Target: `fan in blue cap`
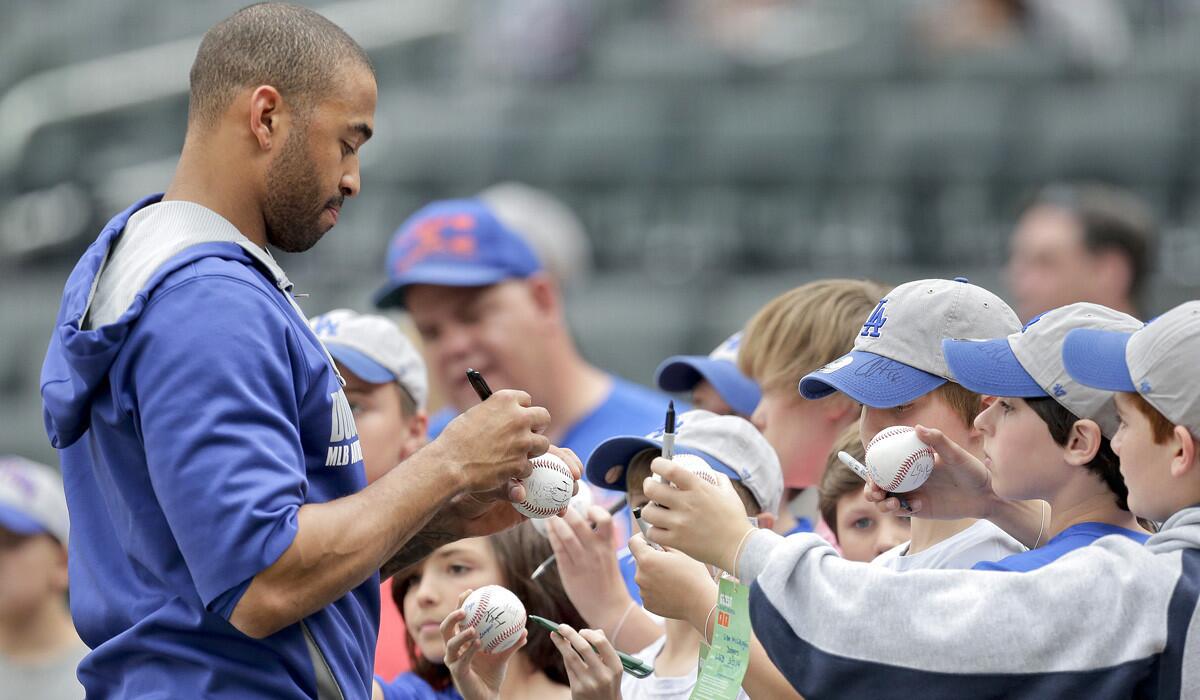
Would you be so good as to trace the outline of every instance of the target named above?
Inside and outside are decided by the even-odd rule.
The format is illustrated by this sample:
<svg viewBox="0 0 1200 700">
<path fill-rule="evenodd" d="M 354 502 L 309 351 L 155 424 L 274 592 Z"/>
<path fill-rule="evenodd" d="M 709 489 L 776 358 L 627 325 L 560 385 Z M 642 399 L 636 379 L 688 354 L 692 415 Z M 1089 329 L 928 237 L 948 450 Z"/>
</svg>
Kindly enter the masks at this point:
<svg viewBox="0 0 1200 700">
<path fill-rule="evenodd" d="M 690 393 L 692 404 L 697 408 L 708 410 L 717 414 L 751 417 L 761 397 L 761 390 L 755 382 L 740 372 L 737 366 L 737 357 L 742 335 L 740 331 L 725 340 L 707 356 L 694 356 L 680 355 L 669 357 L 660 364 L 656 371 L 655 382 L 660 389 L 674 393 Z"/>
</svg>

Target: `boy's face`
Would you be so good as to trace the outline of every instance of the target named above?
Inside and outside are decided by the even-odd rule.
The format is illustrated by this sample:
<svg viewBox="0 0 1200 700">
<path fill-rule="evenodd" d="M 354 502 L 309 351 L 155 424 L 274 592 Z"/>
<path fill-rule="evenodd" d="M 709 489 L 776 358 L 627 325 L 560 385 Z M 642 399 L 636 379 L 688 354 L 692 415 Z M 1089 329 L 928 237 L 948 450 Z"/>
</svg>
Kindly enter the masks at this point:
<svg viewBox="0 0 1200 700">
<path fill-rule="evenodd" d="M 978 433 L 971 427 L 966 425 L 961 415 L 948 404 L 937 391 L 933 391 L 910 402 L 893 408 L 881 409 L 863 406 L 859 424 L 860 432 L 860 439 L 865 447 L 876 434 L 885 428 L 893 426 L 914 426 L 918 424 L 923 426 L 940 430 L 949 438 L 978 457 L 982 457 Z"/>
<path fill-rule="evenodd" d="M 1164 444 L 1155 444 L 1151 422 L 1137 406 L 1134 399 L 1128 394 L 1116 393 L 1115 401 L 1121 424 L 1111 442 L 1112 449 L 1119 457 L 1121 474 L 1128 488 L 1128 503 L 1130 511 L 1136 515 L 1161 523 L 1180 508 L 1197 500 L 1179 492 L 1179 485 L 1171 476 L 1171 463 L 1175 456 L 1174 440 L 1169 440 Z M 1179 504 L 1181 494 L 1185 503 Z"/>
<path fill-rule="evenodd" d="M 23 535 L 0 527 L 0 624 L 40 612 L 48 599 L 63 596 L 67 589 L 66 549 L 55 539 L 48 534 Z"/>
<path fill-rule="evenodd" d="M 786 488 L 805 488 L 816 484 L 824 471 L 830 447 L 842 425 L 830 425 L 829 412 L 833 398 L 813 401 L 802 398 L 794 386 L 764 391 L 752 418 L 753 422 L 779 456 Z"/>
<path fill-rule="evenodd" d="M 1061 485 L 1061 479 L 1072 470 L 1064 470 L 1064 449 L 1055 442 L 1045 421 L 1021 398 L 988 397 L 985 409 L 975 418 L 974 425 L 982 434 L 983 463 L 991 474 L 993 490 L 1002 498 L 1016 500 L 1045 498 Z"/>
<path fill-rule="evenodd" d="M 841 496 L 836 503 L 837 539 L 844 558 L 851 561 L 870 562 L 877 556 L 910 539 L 910 519 L 881 514 L 874 504 L 867 501 L 862 489 L 856 489 Z"/>
<path fill-rule="evenodd" d="M 692 403 L 694 408 L 706 410 L 719 415 L 739 415 L 733 408 L 726 403 L 710 382 L 703 379 L 692 389 Z"/>
<path fill-rule="evenodd" d="M 419 409 L 415 415 L 406 417 L 402 409 L 401 396 L 402 389 L 394 382 L 375 384 L 366 382 L 339 363 L 338 367 L 346 382 L 344 393 L 353 412 L 363 452 L 363 457 L 368 484 L 374 482 L 426 443 L 427 417 Z"/>
</svg>

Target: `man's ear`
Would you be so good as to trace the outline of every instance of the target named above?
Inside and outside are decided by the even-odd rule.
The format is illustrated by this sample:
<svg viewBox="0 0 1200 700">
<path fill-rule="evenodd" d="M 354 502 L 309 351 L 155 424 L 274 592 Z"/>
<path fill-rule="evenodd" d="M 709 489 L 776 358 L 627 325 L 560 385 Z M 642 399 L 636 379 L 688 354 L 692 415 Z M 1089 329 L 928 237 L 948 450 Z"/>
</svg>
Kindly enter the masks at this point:
<svg viewBox="0 0 1200 700">
<path fill-rule="evenodd" d="M 1134 274 L 1132 265 L 1128 257 L 1122 252 L 1115 248 L 1107 248 L 1096 251 L 1092 256 L 1095 263 L 1094 283 L 1106 287 L 1113 284 L 1120 290 L 1122 295 L 1128 295 L 1132 287 Z"/>
<path fill-rule="evenodd" d="M 530 293 L 531 298 L 539 311 L 544 315 L 555 317 L 562 317 L 562 311 L 561 294 L 556 281 L 548 274 L 541 272 L 530 276 L 525 281 Z"/>
<path fill-rule="evenodd" d="M 1185 476 L 1199 468 L 1196 462 L 1197 458 L 1197 440 L 1185 426 L 1175 425 L 1172 436 L 1175 443 L 1176 450 L 1171 462 L 1171 475 L 1176 478 Z"/>
<path fill-rule="evenodd" d="M 282 114 L 283 100 L 281 95 L 273 86 L 263 85 L 254 89 L 249 98 L 249 124 L 251 131 L 262 150 L 269 151 L 275 145 L 281 137 L 282 129 Z"/>
<path fill-rule="evenodd" d="M 1103 437 L 1098 424 L 1089 419 L 1080 419 L 1074 423 L 1068 435 L 1067 444 L 1064 449 L 1066 462 L 1074 466 L 1084 466 L 1093 460 L 1101 447 Z"/>
</svg>

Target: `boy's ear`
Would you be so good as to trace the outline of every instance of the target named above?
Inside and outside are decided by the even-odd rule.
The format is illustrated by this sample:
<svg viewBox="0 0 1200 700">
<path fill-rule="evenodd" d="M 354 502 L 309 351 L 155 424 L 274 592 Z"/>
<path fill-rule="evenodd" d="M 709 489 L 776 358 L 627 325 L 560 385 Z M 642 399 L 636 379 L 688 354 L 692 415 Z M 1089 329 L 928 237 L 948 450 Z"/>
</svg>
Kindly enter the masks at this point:
<svg viewBox="0 0 1200 700">
<path fill-rule="evenodd" d="M 1067 444 L 1065 448 L 1065 458 L 1068 463 L 1074 466 L 1084 466 L 1093 460 L 1098 452 L 1102 443 L 1102 434 L 1097 423 L 1089 419 L 1080 419 L 1074 423 L 1068 436 Z"/>
<path fill-rule="evenodd" d="M 1171 463 L 1171 476 L 1178 478 L 1184 476 L 1200 467 L 1197 463 L 1197 440 L 1186 427 L 1177 425 L 1173 428 L 1173 438 L 1176 450 Z"/>
<path fill-rule="evenodd" d="M 776 514 L 768 512 L 762 512 L 756 516 L 759 529 L 773 530 L 777 518 Z"/>
</svg>

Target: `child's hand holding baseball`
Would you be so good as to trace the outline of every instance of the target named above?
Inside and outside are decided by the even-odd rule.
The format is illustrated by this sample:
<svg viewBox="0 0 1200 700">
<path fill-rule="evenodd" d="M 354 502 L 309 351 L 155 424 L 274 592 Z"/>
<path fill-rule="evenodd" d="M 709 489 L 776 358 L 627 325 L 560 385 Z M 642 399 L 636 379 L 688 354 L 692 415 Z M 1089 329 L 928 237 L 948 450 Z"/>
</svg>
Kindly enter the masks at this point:
<svg viewBox="0 0 1200 700">
<path fill-rule="evenodd" d="M 649 541 L 681 551 L 694 559 L 732 571 L 735 565 L 736 551 L 752 526 L 748 521 L 745 508 L 725 476 L 721 475 L 721 486 L 711 485 L 684 467 L 662 458 L 656 458 L 651 465 L 652 472 L 662 477 L 663 483 L 648 477 L 644 484 L 644 494 L 652 501 L 642 509 L 642 519 L 654 527 L 649 532 Z"/>
</svg>

